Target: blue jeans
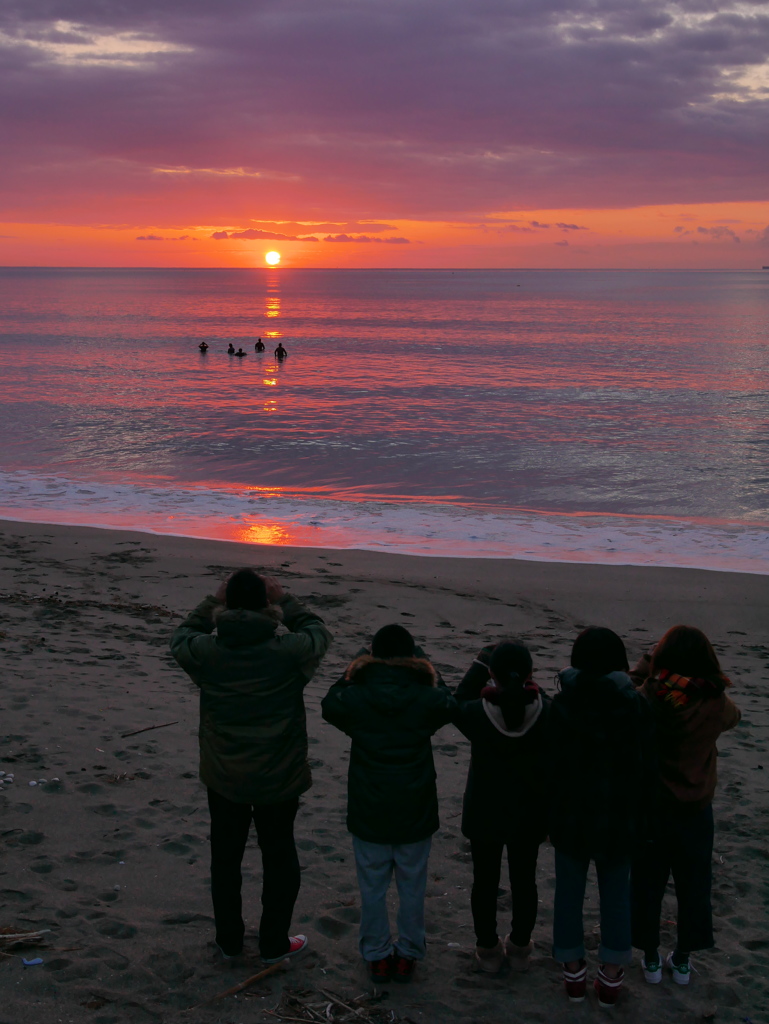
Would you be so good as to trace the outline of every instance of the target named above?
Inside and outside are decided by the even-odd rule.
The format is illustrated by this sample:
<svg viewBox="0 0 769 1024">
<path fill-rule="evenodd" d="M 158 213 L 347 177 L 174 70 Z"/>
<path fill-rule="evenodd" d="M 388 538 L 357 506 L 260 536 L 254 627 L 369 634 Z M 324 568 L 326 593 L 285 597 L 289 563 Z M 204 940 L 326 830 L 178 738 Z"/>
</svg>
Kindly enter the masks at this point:
<svg viewBox="0 0 769 1024">
<path fill-rule="evenodd" d="M 601 941 L 599 948 L 599 958 L 602 963 L 621 965 L 630 963 L 632 958 L 630 899 L 630 860 L 608 862 L 598 859 L 595 863 L 599 889 Z M 553 958 L 563 963 L 584 959 L 583 903 L 590 860 L 575 858 L 556 849 L 555 856 L 556 887 L 554 905 Z"/>
<path fill-rule="evenodd" d="M 362 956 L 366 961 L 384 960 L 395 951 L 402 956 L 422 960 L 426 950 L 424 918 L 424 906 L 431 838 L 416 843 L 391 845 L 366 842 L 353 835 L 353 846 L 361 898 L 361 914 L 359 948 Z M 399 908 L 397 917 L 398 939 L 394 946 L 391 935 L 386 900 L 393 872 L 399 896 Z"/>
</svg>

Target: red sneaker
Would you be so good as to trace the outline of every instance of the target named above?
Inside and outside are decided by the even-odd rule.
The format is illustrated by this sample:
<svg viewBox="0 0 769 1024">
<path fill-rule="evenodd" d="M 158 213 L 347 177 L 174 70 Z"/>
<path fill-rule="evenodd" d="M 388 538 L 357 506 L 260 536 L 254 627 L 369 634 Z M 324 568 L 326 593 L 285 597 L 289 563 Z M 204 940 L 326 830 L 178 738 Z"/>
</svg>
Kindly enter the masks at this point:
<svg viewBox="0 0 769 1024">
<path fill-rule="evenodd" d="M 578 971 L 574 972 L 568 972 L 564 966 L 563 975 L 564 986 L 569 1000 L 576 1003 L 584 1001 L 586 994 L 586 985 L 587 967 L 585 961 L 580 961 L 581 965 Z"/>
<path fill-rule="evenodd" d="M 301 934 L 289 937 L 289 950 L 281 956 L 270 958 L 262 957 L 262 962 L 269 965 L 278 963 L 287 958 L 295 956 L 303 951 L 308 946 L 308 938 Z"/>
<path fill-rule="evenodd" d="M 394 980 L 400 982 L 406 982 L 410 981 L 414 974 L 417 962 L 416 959 L 410 958 L 397 954 L 393 956 L 394 962 Z"/>
<path fill-rule="evenodd" d="M 371 977 L 374 982 L 382 984 L 390 981 L 394 970 L 393 956 L 391 955 L 386 958 L 368 962 Z"/>
<path fill-rule="evenodd" d="M 619 992 L 624 980 L 624 971 L 621 967 L 617 976 L 612 978 L 605 974 L 603 969 L 603 965 L 599 965 L 598 975 L 594 982 L 594 988 L 598 996 L 599 1005 L 604 1008 L 610 1008 L 614 1006 L 618 1000 Z"/>
</svg>

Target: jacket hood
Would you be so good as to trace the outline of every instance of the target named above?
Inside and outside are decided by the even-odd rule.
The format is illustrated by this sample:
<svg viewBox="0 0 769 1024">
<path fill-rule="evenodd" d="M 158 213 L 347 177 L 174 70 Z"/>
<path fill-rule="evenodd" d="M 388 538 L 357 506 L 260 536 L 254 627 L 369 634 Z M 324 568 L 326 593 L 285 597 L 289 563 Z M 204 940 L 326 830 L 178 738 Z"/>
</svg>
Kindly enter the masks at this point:
<svg viewBox="0 0 769 1024">
<path fill-rule="evenodd" d="M 513 738 L 519 738 L 525 735 L 535 724 L 539 718 L 543 707 L 543 702 L 541 692 L 534 701 L 526 706 L 522 723 L 517 729 L 511 731 L 507 728 L 501 707 L 492 703 L 486 699 L 482 699 L 482 705 L 486 714 L 493 725 L 502 735 Z"/>
<path fill-rule="evenodd" d="M 345 678 L 350 682 L 365 687 L 367 699 L 377 712 L 384 715 L 398 715 L 417 699 L 420 689 L 436 687 L 437 674 L 430 662 L 420 657 L 381 659 L 366 654 L 355 659 L 348 668 Z"/>
<path fill-rule="evenodd" d="M 282 619 L 282 610 L 277 606 L 269 606 L 257 612 L 245 609 L 222 609 L 217 611 L 214 616 L 219 643 L 229 648 L 259 645 L 273 638 L 279 623 Z"/>
<path fill-rule="evenodd" d="M 578 687 L 595 692 L 612 691 L 634 693 L 635 689 L 629 675 L 625 672 L 621 671 L 612 672 L 602 676 L 594 676 L 580 669 L 568 668 L 558 674 L 562 692 L 567 693 L 575 691 Z"/>
<path fill-rule="evenodd" d="M 351 680 L 365 669 L 371 666 L 382 666 L 393 669 L 406 669 L 420 677 L 418 681 L 433 688 L 437 683 L 437 672 L 427 659 L 414 657 L 404 658 L 380 659 L 368 654 L 364 654 L 353 661 L 349 666 L 345 674 L 346 680 Z"/>
</svg>

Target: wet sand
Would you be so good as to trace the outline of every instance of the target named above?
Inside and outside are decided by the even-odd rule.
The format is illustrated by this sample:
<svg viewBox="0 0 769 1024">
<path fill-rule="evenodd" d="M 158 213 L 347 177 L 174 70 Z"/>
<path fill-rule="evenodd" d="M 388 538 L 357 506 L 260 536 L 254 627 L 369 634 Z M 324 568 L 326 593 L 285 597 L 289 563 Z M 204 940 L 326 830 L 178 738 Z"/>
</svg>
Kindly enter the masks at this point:
<svg viewBox="0 0 769 1024">
<path fill-rule="evenodd" d="M 42 944 L 0 958 L 0 1024 L 192 1022 L 276 1021 L 268 1012 L 292 996 L 326 1006 L 321 988 L 347 1001 L 373 991 L 357 955 L 358 898 L 350 842 L 344 823 L 348 741 L 320 719 L 319 700 L 361 644 L 381 625 L 396 620 L 410 627 L 453 687 L 480 646 L 497 638 L 523 638 L 534 651 L 537 681 L 551 692 L 577 630 L 587 624 L 607 624 L 624 636 L 632 659 L 648 648 L 669 625 L 681 621 L 701 627 L 714 639 L 744 716 L 740 727 L 721 738 L 713 889 L 717 948 L 697 956 L 691 986 L 645 985 L 636 961 L 614 1017 L 632 1022 L 765 1021 L 769 1012 L 769 929 L 767 925 L 767 667 L 769 663 L 769 576 L 689 570 L 443 558 L 250 546 L 80 528 L 2 522 L 0 526 L 0 769 L 16 777 L 0 789 L 0 928 L 49 929 Z M 167 654 L 170 631 L 230 570 L 245 563 L 280 576 L 287 588 L 321 612 L 336 636 L 332 650 L 306 692 L 314 785 L 303 800 L 296 828 L 304 880 L 295 915 L 295 929 L 310 936 L 311 950 L 286 973 L 259 982 L 245 993 L 188 1013 L 179 1013 L 258 971 L 256 929 L 260 871 L 256 842 L 249 844 L 244 865 L 247 954 L 230 966 L 215 958 L 208 886 L 207 809 L 197 774 L 197 692 Z M 372 1019 L 420 1022 L 582 1021 L 600 1012 L 592 998 L 576 1009 L 564 1001 L 558 969 L 549 956 L 553 880 L 551 850 L 543 845 L 540 861 L 541 914 L 535 931 L 536 955 L 529 975 L 484 976 L 474 971 L 469 895 L 472 868 L 458 825 L 469 749 L 457 731 L 447 726 L 434 738 L 441 804 L 441 828 L 434 840 L 427 901 L 428 956 L 412 985 L 388 985 L 378 1003 L 357 1002 Z M 590 946 L 596 946 L 597 893 L 591 881 L 585 912 Z M 503 877 L 498 926 L 506 931 L 510 892 Z M 132 736 L 124 733 L 170 722 L 174 725 Z M 24 968 L 21 957 L 42 957 L 43 965 Z M 662 948 L 673 948 L 668 922 Z M 671 899 L 664 912 L 669 923 L 676 910 Z"/>
</svg>

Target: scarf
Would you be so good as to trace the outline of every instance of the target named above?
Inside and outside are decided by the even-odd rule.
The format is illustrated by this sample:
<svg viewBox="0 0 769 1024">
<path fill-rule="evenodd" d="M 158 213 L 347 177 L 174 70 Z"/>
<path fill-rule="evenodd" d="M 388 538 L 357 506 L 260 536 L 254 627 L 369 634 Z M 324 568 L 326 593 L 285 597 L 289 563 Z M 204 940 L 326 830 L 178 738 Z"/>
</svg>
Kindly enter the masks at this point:
<svg viewBox="0 0 769 1024">
<path fill-rule="evenodd" d="M 704 678 L 688 677 L 677 674 L 667 669 L 660 671 L 656 679 L 652 681 L 653 693 L 656 698 L 669 704 L 676 708 L 682 708 L 699 698 L 719 696 L 723 692 L 724 686 L 728 684 L 728 680 L 716 680 Z"/>
</svg>

